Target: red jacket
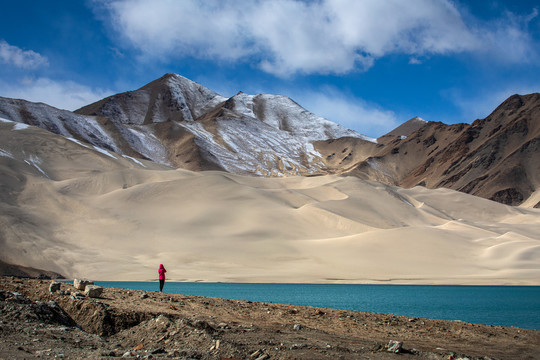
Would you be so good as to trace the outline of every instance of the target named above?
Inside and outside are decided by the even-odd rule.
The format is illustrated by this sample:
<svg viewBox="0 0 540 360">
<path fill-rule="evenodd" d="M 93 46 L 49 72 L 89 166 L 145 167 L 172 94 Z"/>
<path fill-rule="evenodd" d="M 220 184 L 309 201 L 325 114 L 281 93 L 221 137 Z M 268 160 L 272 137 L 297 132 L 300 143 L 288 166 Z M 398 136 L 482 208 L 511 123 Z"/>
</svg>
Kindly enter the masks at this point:
<svg viewBox="0 0 540 360">
<path fill-rule="evenodd" d="M 159 280 L 165 280 L 165 276 L 166 270 L 162 264 L 160 264 L 158 271 L 159 276 Z"/>
</svg>

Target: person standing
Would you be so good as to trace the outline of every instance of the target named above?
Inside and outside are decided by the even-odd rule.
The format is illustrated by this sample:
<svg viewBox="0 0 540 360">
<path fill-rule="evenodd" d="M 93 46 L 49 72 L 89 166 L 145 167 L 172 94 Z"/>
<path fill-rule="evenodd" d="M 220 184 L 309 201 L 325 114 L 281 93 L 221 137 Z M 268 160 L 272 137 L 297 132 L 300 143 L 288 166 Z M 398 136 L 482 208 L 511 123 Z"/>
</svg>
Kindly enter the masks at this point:
<svg viewBox="0 0 540 360">
<path fill-rule="evenodd" d="M 158 271 L 160 287 L 160 292 L 162 292 L 164 286 L 165 280 L 165 276 L 166 270 L 163 265 L 164 264 L 160 264 L 159 267 Z"/>
</svg>

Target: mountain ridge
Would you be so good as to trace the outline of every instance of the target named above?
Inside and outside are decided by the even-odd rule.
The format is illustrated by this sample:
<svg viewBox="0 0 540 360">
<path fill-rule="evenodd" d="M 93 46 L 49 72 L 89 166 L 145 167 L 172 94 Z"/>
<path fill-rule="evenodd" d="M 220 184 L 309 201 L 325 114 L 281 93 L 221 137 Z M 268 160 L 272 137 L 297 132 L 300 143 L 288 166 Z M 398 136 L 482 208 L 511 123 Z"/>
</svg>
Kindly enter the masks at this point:
<svg viewBox="0 0 540 360">
<path fill-rule="evenodd" d="M 487 117 L 468 124 L 449 125 L 424 120 L 418 117 L 412 118 L 376 140 L 372 139 L 313 114 L 288 97 L 268 94 L 251 95 L 240 92 L 228 98 L 180 75 L 169 73 L 137 89 L 110 96 L 72 112 L 22 100 L 0 98 L 0 117 L 31 125 L 123 155 L 154 161 L 159 164 L 196 171 L 220 170 L 241 175 L 274 176 L 342 174 L 404 187 L 423 186 L 431 188 L 446 187 L 512 205 L 530 203 L 540 184 L 540 172 L 536 158 L 539 152 L 540 94 L 512 95 Z"/>
<path fill-rule="evenodd" d="M 540 210 L 508 206 L 450 189 L 405 188 L 340 175 L 270 178 L 245 176 L 218 171 L 196 172 L 174 168 L 112 152 L 32 126 L 6 120 L 0 120 L 0 261 L 60 273 L 67 277 L 135 281 L 155 278 L 156 263 L 164 263 L 174 281 L 249 282 L 461 284 L 539 285 Z"/>
</svg>

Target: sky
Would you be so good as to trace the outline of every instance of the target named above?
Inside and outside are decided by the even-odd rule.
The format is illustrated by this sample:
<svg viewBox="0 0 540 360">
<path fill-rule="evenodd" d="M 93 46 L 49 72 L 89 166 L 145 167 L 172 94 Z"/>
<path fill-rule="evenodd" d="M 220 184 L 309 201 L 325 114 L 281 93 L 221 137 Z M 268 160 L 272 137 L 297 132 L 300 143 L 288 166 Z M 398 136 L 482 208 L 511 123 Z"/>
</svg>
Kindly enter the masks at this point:
<svg viewBox="0 0 540 360">
<path fill-rule="evenodd" d="M 510 95 L 540 92 L 540 2 L 520 0 L 459 0 L 249 0 L 82 0 L 18 1 L 0 0 L 3 17 L 0 23 L 0 96 L 45 103 L 62 109 L 73 110 L 113 94 L 137 89 L 167 73 L 177 73 L 228 97 L 242 91 L 249 94 L 268 93 L 288 96 L 311 112 L 371 137 L 379 137 L 413 117 L 450 124 L 485 118 Z"/>
</svg>

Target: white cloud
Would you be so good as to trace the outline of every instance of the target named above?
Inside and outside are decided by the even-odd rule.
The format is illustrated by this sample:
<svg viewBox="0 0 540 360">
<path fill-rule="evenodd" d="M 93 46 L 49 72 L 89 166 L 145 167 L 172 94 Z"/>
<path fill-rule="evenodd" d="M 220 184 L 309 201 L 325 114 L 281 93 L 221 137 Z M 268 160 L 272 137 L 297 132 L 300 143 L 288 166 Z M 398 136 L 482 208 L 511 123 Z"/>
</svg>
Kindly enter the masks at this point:
<svg viewBox="0 0 540 360">
<path fill-rule="evenodd" d="M 485 55 L 489 55 L 492 59 L 510 63 L 528 63 L 532 62 L 536 63 L 539 55 L 538 50 L 538 46 L 532 38 L 528 30 L 529 25 L 538 15 L 538 9 L 533 9 L 530 15 L 519 16 L 509 12 L 505 12 L 501 18 L 491 22 L 478 25 L 475 30 L 477 37 L 482 44 L 481 53 Z"/>
<path fill-rule="evenodd" d="M 110 23 L 121 36 L 145 56 L 156 58 L 163 56 L 208 58 L 230 61 L 255 61 L 264 71 L 281 76 L 297 73 L 343 73 L 355 70 L 367 70 L 380 57 L 393 53 L 407 54 L 414 58 L 425 55 L 464 52 L 489 53 L 508 58 L 507 45 L 515 48 L 513 61 L 523 61 L 522 54 L 530 56 L 534 47 L 526 31 L 526 26 L 537 14 L 522 18 L 509 14 L 491 23 L 483 23 L 467 16 L 467 22 L 451 0 L 385 0 L 325 0 L 308 2 L 299 0 L 265 1 L 261 0 L 247 1 L 217 0 L 202 1 L 190 0 L 177 1 L 171 0 L 115 0 L 100 3 L 108 11 Z"/>
<path fill-rule="evenodd" d="M 0 40 L 0 63 L 6 64 L 8 65 L 26 69 L 31 69 L 49 65 L 47 57 L 41 55 L 31 50 L 23 50 L 16 46 L 10 45 L 5 40 Z"/>
<path fill-rule="evenodd" d="M 0 82 L 0 96 L 14 98 L 18 98 L 34 102 L 42 102 L 55 107 L 72 111 L 113 94 L 110 90 L 95 89 L 70 81 L 57 81 L 46 78 L 40 78 L 36 79 L 25 79 L 18 83 L 10 83 Z"/>
<path fill-rule="evenodd" d="M 375 104 L 367 102 L 364 100 L 341 92 L 334 88 L 326 88 L 316 92 L 301 93 L 297 95 L 292 95 L 294 100 L 309 111 L 348 128 L 355 130 L 365 135 L 376 138 L 381 136 L 400 125 L 394 112 L 385 109 Z"/>
</svg>

